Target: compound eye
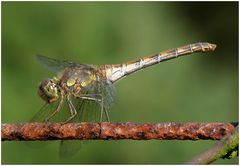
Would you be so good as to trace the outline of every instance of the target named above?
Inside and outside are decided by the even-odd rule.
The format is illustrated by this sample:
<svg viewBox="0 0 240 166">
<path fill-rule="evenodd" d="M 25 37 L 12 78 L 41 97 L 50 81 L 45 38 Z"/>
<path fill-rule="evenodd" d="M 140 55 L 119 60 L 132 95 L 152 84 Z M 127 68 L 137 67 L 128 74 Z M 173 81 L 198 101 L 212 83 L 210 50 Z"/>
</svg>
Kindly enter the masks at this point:
<svg viewBox="0 0 240 166">
<path fill-rule="evenodd" d="M 42 81 L 39 86 L 38 91 L 39 96 L 44 100 L 50 103 L 56 101 L 58 98 L 58 88 L 56 86 L 55 82 L 51 79 L 46 79 Z"/>
<path fill-rule="evenodd" d="M 51 84 L 51 79 L 45 79 L 47 80 L 43 80 L 40 84 L 39 86 L 43 88 L 49 86 L 50 82 Z"/>
</svg>

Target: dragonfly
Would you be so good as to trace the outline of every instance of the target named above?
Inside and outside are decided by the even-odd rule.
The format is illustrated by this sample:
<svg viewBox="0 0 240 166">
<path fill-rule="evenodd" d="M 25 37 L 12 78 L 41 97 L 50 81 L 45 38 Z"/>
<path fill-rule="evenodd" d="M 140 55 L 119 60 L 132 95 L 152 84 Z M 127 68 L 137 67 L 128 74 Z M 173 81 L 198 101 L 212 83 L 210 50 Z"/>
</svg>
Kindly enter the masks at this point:
<svg viewBox="0 0 240 166">
<path fill-rule="evenodd" d="M 100 66 L 76 63 L 71 61 L 61 60 L 46 57 L 41 55 L 37 55 L 38 62 L 57 75 L 52 78 L 44 79 L 39 85 L 38 90 L 38 94 L 45 102 L 45 104 L 34 117 L 31 121 L 58 121 L 64 123 L 85 121 L 89 122 L 110 121 L 109 116 L 109 111 L 115 101 L 116 91 L 114 85 L 117 81 L 133 73 L 164 61 L 197 52 L 204 52 L 215 51 L 216 45 L 214 44 L 203 42 L 197 42 L 199 43 L 190 44 L 158 53 L 125 63 L 117 64 L 105 64 Z M 63 142 L 60 143 L 63 148 L 69 146 Z M 65 116 L 60 116 L 61 112 Z"/>
</svg>

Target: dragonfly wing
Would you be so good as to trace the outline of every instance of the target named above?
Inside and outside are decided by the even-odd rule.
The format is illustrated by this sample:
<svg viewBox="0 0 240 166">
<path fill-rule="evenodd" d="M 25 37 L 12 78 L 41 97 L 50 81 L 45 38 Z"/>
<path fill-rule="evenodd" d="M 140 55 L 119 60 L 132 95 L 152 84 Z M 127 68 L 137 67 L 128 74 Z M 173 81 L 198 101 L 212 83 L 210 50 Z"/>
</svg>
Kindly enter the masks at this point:
<svg viewBox="0 0 240 166">
<path fill-rule="evenodd" d="M 57 73 L 57 72 L 61 71 L 67 67 L 73 66 L 78 64 L 75 63 L 70 61 L 59 60 L 51 58 L 49 58 L 45 56 L 41 55 L 36 55 L 36 57 L 37 61 L 47 69 L 50 71 Z"/>
<path fill-rule="evenodd" d="M 56 102 L 52 104 L 46 103 L 33 117 L 30 121 L 31 122 L 45 122 L 46 118 L 48 117 L 56 110 L 59 103 L 59 101 Z M 50 120 L 50 122 L 62 122 L 67 118 L 70 116 L 70 112 L 69 114 L 67 103 L 65 99 L 63 103 L 63 104 L 59 112 L 54 115 Z"/>
<path fill-rule="evenodd" d="M 102 107 L 101 106 L 101 102 L 83 99 L 77 99 L 73 98 L 71 100 L 77 111 L 77 113 L 76 117 L 71 120 L 71 123 L 78 122 L 99 122 L 100 120 Z M 103 107 L 104 111 L 108 112 L 113 103 L 114 103 L 116 90 L 115 89 L 113 85 L 110 85 L 104 82 L 97 82 L 93 84 L 92 85 L 92 86 L 87 88 L 83 93 L 85 94 L 89 94 L 92 98 L 96 97 L 96 94 L 102 94 L 104 100 L 103 101 Z M 65 141 L 61 141 L 60 146 L 60 150 L 59 152 L 60 158 L 64 158 L 72 156 L 75 154 L 82 148 L 83 144 L 87 143 L 90 141 L 74 140 L 69 140 Z M 107 115 L 103 113 L 103 117 L 102 121 L 107 121 L 108 119 Z"/>
<path fill-rule="evenodd" d="M 56 106 L 50 105 L 47 103 L 45 103 L 39 110 L 30 120 L 29 122 L 45 122 L 45 118 L 50 114 L 53 109 L 54 111 L 54 107 Z M 50 141 L 26 141 L 26 145 L 31 148 L 40 148 L 44 147 L 50 143 Z"/>
<path fill-rule="evenodd" d="M 71 101 L 76 109 L 77 113 L 76 117 L 71 120 L 72 123 L 77 122 L 99 122 L 101 114 L 102 108 L 101 102 L 83 99 L 72 98 Z M 100 82 L 96 82 L 81 92 L 88 95 L 93 98 L 97 98 L 96 95 L 98 94 L 102 94 L 103 100 L 103 107 L 104 111 L 108 112 L 114 101 L 115 97 L 115 90 L 113 86 L 101 81 Z M 64 158 L 69 157 L 77 153 L 82 146 L 83 142 L 87 142 L 89 141 L 69 140 L 61 141 L 60 146 L 59 152 L 60 158 Z M 55 111 L 59 103 L 59 101 L 52 104 L 45 104 L 34 116 L 29 122 L 44 122 L 47 117 L 54 111 Z M 49 121 L 53 122 L 63 122 L 70 117 L 70 113 L 67 101 L 64 100 L 62 107 L 58 113 Z M 35 145 L 32 147 L 41 147 L 47 144 L 40 142 L 39 146 L 35 143 L 30 145 Z M 108 121 L 107 116 L 104 112 L 102 121 Z"/>
<path fill-rule="evenodd" d="M 71 157 L 77 153 L 82 147 L 83 146 L 83 142 L 87 142 L 86 141 L 78 140 L 64 140 L 66 141 L 62 141 L 60 142 L 59 157 L 62 159 Z"/>
<path fill-rule="evenodd" d="M 46 117 L 48 116 L 48 113 L 49 115 L 52 109 L 53 111 L 53 106 L 52 106 L 47 103 L 45 103 L 35 115 L 31 118 L 30 122 L 44 122 Z"/>
<path fill-rule="evenodd" d="M 96 117 L 99 117 L 100 115 L 100 110 L 91 110 L 92 108 L 97 109 L 99 104 L 93 101 L 85 100 L 73 99 L 71 100 L 77 111 L 77 113 L 76 117 L 71 120 L 70 123 L 79 122 L 86 122 L 84 121 L 91 122 L 95 122 L 100 120 Z M 70 157 L 74 155 L 82 148 L 83 144 L 84 144 L 90 141 L 76 140 L 65 140 L 60 142 L 59 157 L 63 159 L 66 158 Z M 79 110 L 80 108 L 80 112 Z M 99 116 L 98 114 L 99 112 Z"/>
<path fill-rule="evenodd" d="M 82 93 L 87 95 L 93 98 L 99 99 L 103 99 L 103 102 L 83 99 L 75 99 L 74 102 L 76 107 L 77 113 L 78 111 L 77 116 L 75 119 L 75 121 L 95 122 L 99 122 L 101 117 L 101 111 L 103 111 L 103 117 L 102 121 L 108 121 L 108 116 L 107 118 L 106 112 L 108 113 L 113 104 L 115 100 L 115 94 L 116 92 L 114 86 L 106 83 L 102 81 L 98 82 L 96 80 L 96 82 L 91 85 L 91 86 L 86 88 L 85 90 L 83 89 Z"/>
<path fill-rule="evenodd" d="M 110 110 L 114 103 L 115 103 L 116 99 L 116 90 L 114 85 L 113 84 L 109 84 L 106 82 L 101 82 L 102 91 L 104 102 L 104 107 L 108 110 Z"/>
</svg>

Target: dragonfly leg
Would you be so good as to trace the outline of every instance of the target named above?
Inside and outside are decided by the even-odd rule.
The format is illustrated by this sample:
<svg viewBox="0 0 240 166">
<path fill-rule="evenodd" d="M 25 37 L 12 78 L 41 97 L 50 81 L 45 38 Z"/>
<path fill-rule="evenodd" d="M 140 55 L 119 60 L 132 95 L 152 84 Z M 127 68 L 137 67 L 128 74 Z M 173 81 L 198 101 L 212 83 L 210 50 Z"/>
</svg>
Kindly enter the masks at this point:
<svg viewBox="0 0 240 166">
<path fill-rule="evenodd" d="M 64 99 L 63 95 L 61 95 L 59 104 L 58 105 L 55 111 L 49 116 L 48 116 L 45 120 L 47 123 L 55 114 L 59 112 L 62 106 L 63 102 L 63 97 Z"/>
<path fill-rule="evenodd" d="M 104 110 L 107 118 L 107 122 L 110 122 L 110 118 L 109 117 L 108 112 L 105 108 Z"/>
<path fill-rule="evenodd" d="M 100 122 L 102 122 L 103 112 L 103 108 L 104 110 L 103 105 L 103 97 L 101 100 L 101 109 Z"/>
<path fill-rule="evenodd" d="M 94 96 L 101 97 L 103 95 L 99 94 L 81 94 L 78 96 L 83 97 L 90 97 Z"/>
<path fill-rule="evenodd" d="M 67 98 L 68 106 L 71 116 L 64 122 L 64 124 L 68 122 L 74 118 L 77 114 L 77 112 L 74 106 L 69 98 L 70 97 Z"/>
<path fill-rule="evenodd" d="M 74 96 L 77 98 L 89 100 L 96 101 L 100 103 L 101 107 L 100 118 L 100 122 L 102 122 L 103 118 L 103 114 L 104 112 L 107 118 L 107 121 L 110 122 L 109 116 L 107 110 L 104 109 L 104 100 L 102 96 L 104 95 L 100 94 L 82 94 L 80 95 L 75 96 L 77 95 Z M 93 97 L 91 96 L 96 96 L 99 98 Z"/>
<path fill-rule="evenodd" d="M 84 99 L 89 100 L 100 102 L 102 100 L 97 98 L 92 97 L 91 98 L 92 94 L 83 94 L 81 95 L 75 95 L 76 98 Z"/>
<path fill-rule="evenodd" d="M 107 111 L 104 107 L 104 99 L 102 94 L 101 97 L 101 111 L 100 122 L 102 122 L 103 118 L 103 111 L 105 113 L 107 120 L 107 122 L 110 122 L 109 116 Z"/>
</svg>

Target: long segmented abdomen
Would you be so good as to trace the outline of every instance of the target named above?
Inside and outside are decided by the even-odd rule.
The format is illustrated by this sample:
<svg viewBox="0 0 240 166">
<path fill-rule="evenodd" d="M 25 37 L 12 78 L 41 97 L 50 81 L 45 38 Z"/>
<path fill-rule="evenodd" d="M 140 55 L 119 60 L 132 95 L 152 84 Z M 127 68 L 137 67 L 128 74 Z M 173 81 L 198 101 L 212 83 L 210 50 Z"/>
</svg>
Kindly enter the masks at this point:
<svg viewBox="0 0 240 166">
<path fill-rule="evenodd" d="M 150 56 L 145 57 L 134 61 L 130 61 L 126 63 L 105 65 L 100 66 L 100 71 L 102 75 L 108 82 L 113 83 L 127 75 L 128 75 L 142 69 L 146 67 L 151 66 L 160 62 L 181 56 L 189 54 L 196 52 L 205 52 L 214 51 L 217 45 L 208 43 L 202 43 L 200 42 L 198 43 L 191 44 L 176 48 L 161 52 L 157 54 Z"/>
</svg>

